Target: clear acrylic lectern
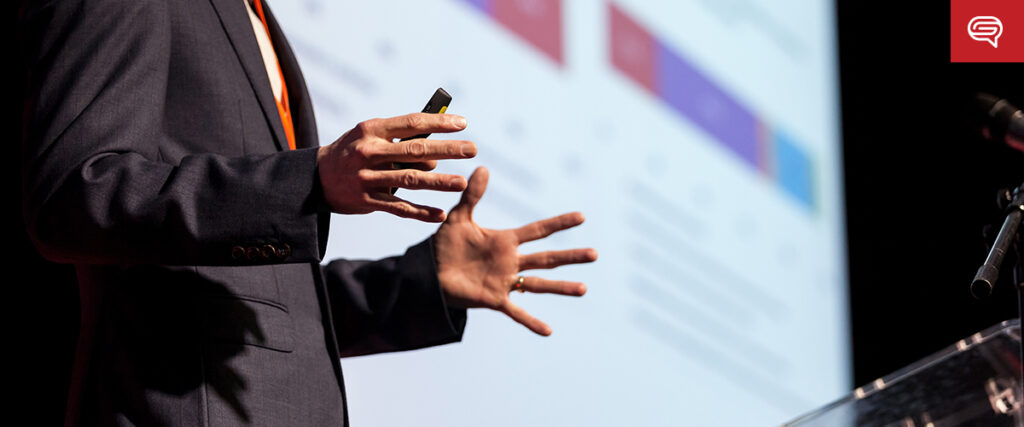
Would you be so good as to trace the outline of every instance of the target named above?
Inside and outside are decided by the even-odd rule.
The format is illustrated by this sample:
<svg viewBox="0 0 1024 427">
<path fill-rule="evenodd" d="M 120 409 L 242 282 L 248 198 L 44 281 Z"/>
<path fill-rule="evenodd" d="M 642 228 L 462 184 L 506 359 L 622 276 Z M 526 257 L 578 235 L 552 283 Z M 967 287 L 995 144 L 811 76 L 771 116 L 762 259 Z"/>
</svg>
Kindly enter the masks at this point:
<svg viewBox="0 0 1024 427">
<path fill-rule="evenodd" d="M 1021 337 L 1019 319 L 1014 319 L 994 326 L 960 341 L 952 346 L 896 372 L 857 389 L 847 396 L 824 407 L 789 422 L 786 426 L 887 426 L 898 427 L 995 426 L 1024 426 L 1021 414 Z"/>
</svg>

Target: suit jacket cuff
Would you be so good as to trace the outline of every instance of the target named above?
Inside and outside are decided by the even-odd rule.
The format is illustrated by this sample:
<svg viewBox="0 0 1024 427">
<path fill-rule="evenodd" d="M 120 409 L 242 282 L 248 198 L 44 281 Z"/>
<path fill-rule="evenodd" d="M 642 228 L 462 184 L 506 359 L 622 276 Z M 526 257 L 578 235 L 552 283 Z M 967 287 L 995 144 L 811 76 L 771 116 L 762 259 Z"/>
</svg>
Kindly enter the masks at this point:
<svg viewBox="0 0 1024 427">
<path fill-rule="evenodd" d="M 422 341 L 417 347 L 424 347 L 461 341 L 467 319 L 467 309 L 452 307 L 447 304 L 439 282 L 433 239 L 431 237 L 409 248 L 400 262 L 400 269 L 405 277 L 403 293 L 410 297 L 409 301 L 418 301 L 413 307 L 409 307 L 412 321 L 416 323 L 414 327 Z"/>
<path fill-rule="evenodd" d="M 319 262 L 325 252 L 329 227 L 330 211 L 324 198 L 317 165 L 317 147 L 281 152 L 276 154 L 273 169 L 280 171 L 266 175 L 279 182 L 263 187 L 273 189 L 273 193 L 253 194 L 252 199 L 260 201 L 259 211 L 253 213 L 253 223 L 249 224 L 248 217 L 238 220 L 242 225 L 241 239 L 230 241 L 231 250 L 223 249 L 217 252 L 224 255 L 231 254 L 234 264 L 258 264 L 288 262 Z M 281 256 L 268 258 L 262 255 L 256 259 L 246 256 L 239 258 L 237 252 L 239 247 L 246 249 L 268 245 L 289 250 Z"/>
</svg>

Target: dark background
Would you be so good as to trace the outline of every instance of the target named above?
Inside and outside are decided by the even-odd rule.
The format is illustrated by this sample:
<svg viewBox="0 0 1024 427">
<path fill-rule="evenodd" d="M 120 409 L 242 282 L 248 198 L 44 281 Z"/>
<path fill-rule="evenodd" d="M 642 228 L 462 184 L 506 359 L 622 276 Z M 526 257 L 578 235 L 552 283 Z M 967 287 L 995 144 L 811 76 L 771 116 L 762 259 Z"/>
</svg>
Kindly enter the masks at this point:
<svg viewBox="0 0 1024 427">
<path fill-rule="evenodd" d="M 5 19 L 0 28 L 8 47 L 3 64 L 6 71 L 14 71 L 2 96 L 4 114 L 0 114 L 0 124 L 8 136 L 3 142 L 2 166 L 4 194 L 9 194 L 4 211 L 4 228 L 3 267 L 6 271 L 1 282 L 7 333 L 3 338 L 3 349 L 8 358 L 2 365 L 9 398 L 5 400 L 5 421 L 14 424 L 49 426 L 63 425 L 63 416 L 77 337 L 79 317 L 78 292 L 72 266 L 48 263 L 38 255 L 28 240 L 21 214 L 20 155 L 21 115 L 24 77 L 16 31 L 19 1 L 0 1 L 0 11 Z"/>
<path fill-rule="evenodd" d="M 982 231 L 985 224 L 1001 223 L 1002 215 L 995 202 L 998 189 L 1024 183 L 1024 155 L 981 138 L 969 119 L 972 93 L 982 90 L 1009 99 L 1014 105 L 1024 108 L 1024 64 L 953 64 L 949 62 L 949 2 L 915 2 L 929 5 L 901 5 L 840 1 L 838 5 L 845 165 L 848 219 L 851 313 L 855 386 L 863 385 L 998 322 L 1017 317 L 1016 295 L 1006 273 L 990 298 L 976 301 L 969 293 L 969 284 L 988 251 Z"/>
<path fill-rule="evenodd" d="M 987 253 L 982 227 L 1002 220 L 995 203 L 996 190 L 1024 182 L 1024 155 L 980 139 L 965 118 L 971 92 L 982 90 L 1010 99 L 1016 106 L 1024 106 L 1024 64 L 949 64 L 948 2 L 933 2 L 929 5 L 898 6 L 849 1 L 838 3 L 838 12 L 849 239 L 851 315 L 855 385 L 865 384 L 1002 320 L 1017 317 L 1014 290 L 1004 281 L 990 299 L 974 300 L 969 293 L 970 280 Z M 77 331 L 78 299 L 72 268 L 43 261 L 33 250 L 20 220 L 13 220 L 6 235 L 17 256 L 8 258 L 12 268 L 6 282 L 11 332 L 6 348 L 12 349 L 16 360 L 5 367 L 19 384 L 9 389 L 20 391 L 12 403 L 17 408 L 24 403 L 38 408 L 33 425 L 61 425 Z M 7 142 L 6 187 L 13 200 L 7 204 L 8 217 L 20 218 L 20 168 L 15 148 L 20 142 L 13 138 Z M 9 114 L 3 115 L 5 129 L 20 129 L 20 87 L 6 97 Z M 12 40 L 18 2 L 5 2 L 8 40 Z"/>
</svg>

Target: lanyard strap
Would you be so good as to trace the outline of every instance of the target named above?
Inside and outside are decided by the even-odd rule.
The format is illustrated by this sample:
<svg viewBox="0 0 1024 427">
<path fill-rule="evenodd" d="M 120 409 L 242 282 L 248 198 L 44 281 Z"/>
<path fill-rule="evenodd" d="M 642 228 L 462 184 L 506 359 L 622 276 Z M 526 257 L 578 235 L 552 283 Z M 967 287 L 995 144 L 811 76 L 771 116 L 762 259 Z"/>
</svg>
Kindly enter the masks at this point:
<svg viewBox="0 0 1024 427">
<path fill-rule="evenodd" d="M 290 112 L 289 98 L 286 84 L 276 53 L 274 54 L 275 60 L 280 78 L 281 90 L 281 99 L 275 99 L 280 117 L 285 131 L 289 148 L 293 150 L 296 149 L 294 130 L 292 119 Z M 256 12 L 260 19 L 267 34 L 268 39 L 270 39 L 272 49 L 272 41 L 263 9 L 261 0 L 253 0 Z"/>
</svg>

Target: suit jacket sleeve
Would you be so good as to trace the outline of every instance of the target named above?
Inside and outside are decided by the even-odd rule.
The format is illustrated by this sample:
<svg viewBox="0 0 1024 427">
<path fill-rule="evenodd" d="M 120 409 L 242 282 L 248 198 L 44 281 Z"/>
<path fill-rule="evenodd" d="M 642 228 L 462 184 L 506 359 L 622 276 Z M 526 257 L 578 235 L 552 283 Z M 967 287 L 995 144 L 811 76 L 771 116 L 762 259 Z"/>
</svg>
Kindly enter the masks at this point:
<svg viewBox="0 0 1024 427">
<path fill-rule="evenodd" d="M 335 260 L 321 268 L 327 287 L 341 357 L 408 350 L 460 341 L 466 324 L 466 309 L 447 306 L 439 284 L 432 237 L 406 250 L 405 254 L 376 261 Z"/>
<path fill-rule="evenodd" d="M 164 2 L 147 0 L 127 1 L 98 0 L 97 1 L 30 2 L 18 26 L 27 74 L 22 150 L 23 213 L 30 236 L 45 257 L 56 261 L 115 264 L 142 263 L 212 265 L 237 263 L 237 248 L 290 247 L 277 258 L 257 258 L 255 262 L 281 261 L 289 251 L 288 262 L 319 261 L 326 239 L 318 233 L 328 214 L 318 184 L 315 148 L 263 155 L 229 157 L 206 153 L 190 154 L 174 164 L 163 161 L 158 146 L 178 144 L 162 130 L 167 126 L 189 126 L 164 117 L 162 105 L 168 86 L 171 27 Z M 203 141 L 203 146 L 216 147 L 219 141 Z"/>
</svg>

